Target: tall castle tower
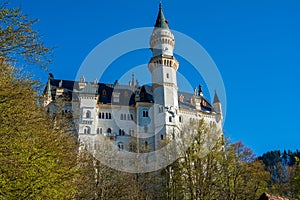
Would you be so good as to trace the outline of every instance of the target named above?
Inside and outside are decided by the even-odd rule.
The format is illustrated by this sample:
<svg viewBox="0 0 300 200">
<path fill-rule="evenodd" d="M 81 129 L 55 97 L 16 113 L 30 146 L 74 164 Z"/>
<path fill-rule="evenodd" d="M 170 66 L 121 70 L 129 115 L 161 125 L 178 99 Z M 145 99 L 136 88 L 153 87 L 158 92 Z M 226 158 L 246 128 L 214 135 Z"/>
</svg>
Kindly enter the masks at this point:
<svg viewBox="0 0 300 200">
<path fill-rule="evenodd" d="M 152 82 L 154 102 L 154 119 L 156 139 L 156 145 L 161 138 L 168 137 L 165 133 L 174 133 L 178 119 L 177 115 L 178 109 L 178 94 L 177 79 L 176 74 L 179 64 L 175 57 L 173 55 L 173 51 L 175 43 L 174 36 L 171 32 L 168 26 L 168 22 L 165 17 L 162 10 L 162 5 L 160 2 L 159 10 L 154 29 L 151 36 L 150 41 L 150 45 L 152 52 L 152 57 L 148 64 L 148 68 L 152 75 Z"/>
</svg>

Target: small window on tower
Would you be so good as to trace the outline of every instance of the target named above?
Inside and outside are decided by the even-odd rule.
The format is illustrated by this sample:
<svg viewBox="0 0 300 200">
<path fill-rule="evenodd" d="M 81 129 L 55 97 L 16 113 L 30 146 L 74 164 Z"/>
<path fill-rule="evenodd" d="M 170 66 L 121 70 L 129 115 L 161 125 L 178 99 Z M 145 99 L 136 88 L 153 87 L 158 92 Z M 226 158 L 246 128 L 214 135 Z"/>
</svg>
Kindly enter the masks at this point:
<svg viewBox="0 0 300 200">
<path fill-rule="evenodd" d="M 183 117 L 181 116 L 179 116 L 179 122 L 182 123 L 183 121 Z"/>
<path fill-rule="evenodd" d="M 92 112 L 88 111 L 86 113 L 86 118 L 90 118 L 91 117 L 91 113 Z"/>
<path fill-rule="evenodd" d="M 169 78 L 169 73 L 168 74 L 167 72 L 166 77 Z"/>
<path fill-rule="evenodd" d="M 143 117 L 148 117 L 149 115 L 148 116 L 148 111 L 143 111 Z"/>
</svg>

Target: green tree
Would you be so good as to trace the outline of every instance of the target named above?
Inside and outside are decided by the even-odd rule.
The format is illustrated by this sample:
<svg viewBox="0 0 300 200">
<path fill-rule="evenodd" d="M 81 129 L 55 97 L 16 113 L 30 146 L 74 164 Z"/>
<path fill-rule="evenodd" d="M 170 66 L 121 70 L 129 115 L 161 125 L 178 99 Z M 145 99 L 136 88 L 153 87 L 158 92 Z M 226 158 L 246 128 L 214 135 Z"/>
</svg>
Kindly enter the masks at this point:
<svg viewBox="0 0 300 200">
<path fill-rule="evenodd" d="M 37 65 L 45 69 L 49 61 L 49 48 L 45 47 L 41 41 L 38 33 L 32 29 L 32 25 L 36 22 L 31 20 L 25 15 L 23 15 L 20 9 L 9 8 L 7 4 L 3 4 L 0 8 L 0 97 L 0 199 L 72 199 L 77 191 L 76 180 L 77 182 L 77 143 L 66 132 L 65 126 L 58 126 L 55 119 L 49 117 L 39 105 L 38 101 L 39 97 L 35 88 L 38 81 L 33 81 L 31 76 L 23 75 L 27 72 L 20 71 L 20 66 Z"/>
<path fill-rule="evenodd" d="M 222 189 L 220 199 L 236 200 L 243 199 L 257 199 L 261 194 L 267 190 L 267 182 L 269 179 L 269 173 L 265 171 L 262 162 L 256 160 L 254 155 L 251 149 L 247 147 L 246 148 L 242 142 L 236 142 L 238 143 L 231 144 L 226 147 L 223 152 L 222 160 L 220 164 L 221 168 L 222 184 Z"/>
<path fill-rule="evenodd" d="M 74 182 L 76 178 L 77 164 L 76 165 L 77 153 L 76 142 L 69 137 L 69 135 L 65 134 L 65 130 L 54 125 L 54 121 L 50 119 L 42 108 L 38 106 L 37 95 L 33 88 L 34 82 L 26 78 L 21 78 L 16 74 L 16 70 L 3 62 L 0 66 L 0 72 L 1 76 L 0 83 L 0 175 L 0 198 L 9 199 L 17 198 L 20 199 L 34 199 L 38 198 L 47 199 L 52 199 L 71 198 L 77 190 Z"/>
<path fill-rule="evenodd" d="M 7 2 L 0 5 L 0 57 L 5 58 L 7 62 L 12 62 L 16 63 L 20 61 L 24 61 L 28 64 L 33 65 L 37 65 L 42 68 L 46 69 L 51 57 L 51 48 L 46 47 L 43 43 L 39 34 L 32 27 L 38 20 L 31 20 L 28 16 L 23 14 L 20 8 L 10 8 Z"/>
<path fill-rule="evenodd" d="M 292 180 L 292 186 L 294 191 L 293 192 L 293 197 L 299 199 L 300 199 L 300 162 L 298 157 L 296 157 L 296 167 L 294 176 Z"/>
<path fill-rule="evenodd" d="M 240 142 L 233 144 L 226 144 L 222 136 L 215 126 L 207 125 L 203 119 L 197 123 L 197 131 L 193 135 L 194 125 L 189 125 L 190 128 L 184 128 L 182 132 L 185 137 L 180 138 L 188 138 L 192 133 L 192 137 L 188 140 L 184 139 L 180 144 L 182 144 L 182 155 L 178 160 L 167 168 L 166 184 L 166 198 L 171 199 L 198 199 L 240 200 L 238 199 L 250 200 L 257 199 L 261 194 L 267 190 L 267 182 L 269 179 L 269 174 L 264 170 L 264 166 L 261 161 L 256 160 L 252 150 L 245 146 Z"/>
</svg>

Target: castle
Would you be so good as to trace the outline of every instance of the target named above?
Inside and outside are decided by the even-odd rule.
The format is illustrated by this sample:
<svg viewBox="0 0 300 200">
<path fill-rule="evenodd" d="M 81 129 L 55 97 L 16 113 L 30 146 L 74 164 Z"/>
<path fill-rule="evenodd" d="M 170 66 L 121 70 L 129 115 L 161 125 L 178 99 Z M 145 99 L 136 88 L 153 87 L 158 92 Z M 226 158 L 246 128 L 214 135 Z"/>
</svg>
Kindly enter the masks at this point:
<svg viewBox="0 0 300 200">
<path fill-rule="evenodd" d="M 132 138 L 138 138 L 136 146 L 142 146 L 150 151 L 154 151 L 159 148 L 159 143 L 167 138 L 174 138 L 176 133 L 180 130 L 183 125 L 191 121 L 203 119 L 209 124 L 213 124 L 222 130 L 222 106 L 216 93 L 212 104 L 204 96 L 200 86 L 192 93 L 180 92 L 177 85 L 177 71 L 180 64 L 173 55 L 173 51 L 175 44 L 175 38 L 169 28 L 168 23 L 163 13 L 161 4 L 160 3 L 157 19 L 150 40 L 150 45 L 152 52 L 152 56 L 148 64 L 148 68 L 152 76 L 152 85 L 139 85 L 135 83 L 134 74 L 128 85 L 120 84 L 116 81 L 114 84 L 98 83 L 98 81 L 90 82 L 85 81 L 84 76 L 78 81 L 60 80 L 55 78 L 51 73 L 44 91 L 44 107 L 50 112 L 55 112 L 55 102 L 62 96 L 67 97 L 68 102 L 64 104 L 62 112 L 67 113 L 73 113 L 75 121 L 77 135 L 80 141 L 95 137 L 99 134 L 109 138 L 114 143 L 116 148 L 121 151 L 134 151 L 134 146 L 132 142 Z"/>
</svg>

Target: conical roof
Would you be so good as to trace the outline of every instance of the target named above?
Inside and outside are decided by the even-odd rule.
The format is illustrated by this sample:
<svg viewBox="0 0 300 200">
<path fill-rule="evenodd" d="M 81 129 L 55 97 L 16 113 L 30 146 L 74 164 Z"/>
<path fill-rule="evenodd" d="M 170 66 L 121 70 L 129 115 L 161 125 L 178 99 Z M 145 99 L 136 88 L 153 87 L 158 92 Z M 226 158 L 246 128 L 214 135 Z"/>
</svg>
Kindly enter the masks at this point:
<svg viewBox="0 0 300 200">
<path fill-rule="evenodd" d="M 216 90 L 215 93 L 213 103 L 220 103 L 220 101 L 218 97 Z"/>
<path fill-rule="evenodd" d="M 168 25 L 168 21 L 166 20 L 162 10 L 162 3 L 160 3 L 159 6 L 159 10 L 155 25 L 154 27 L 159 28 L 169 29 Z"/>
</svg>

